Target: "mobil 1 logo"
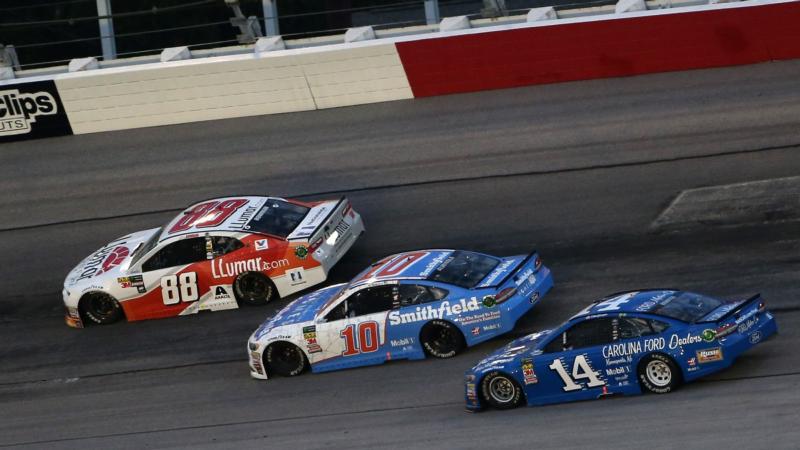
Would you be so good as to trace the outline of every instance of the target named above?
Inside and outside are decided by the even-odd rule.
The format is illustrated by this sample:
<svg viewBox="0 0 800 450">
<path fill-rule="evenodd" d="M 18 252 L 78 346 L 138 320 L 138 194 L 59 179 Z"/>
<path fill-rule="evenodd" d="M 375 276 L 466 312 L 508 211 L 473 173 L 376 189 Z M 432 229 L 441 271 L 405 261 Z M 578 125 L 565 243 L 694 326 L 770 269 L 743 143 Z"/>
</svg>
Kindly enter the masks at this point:
<svg viewBox="0 0 800 450">
<path fill-rule="evenodd" d="M 55 84 L 51 79 L 46 81 L 32 82 L 4 85 L 0 85 L 0 142 L 54 136 L 59 136 L 72 134 L 72 130 L 57 91 Z"/>
</svg>

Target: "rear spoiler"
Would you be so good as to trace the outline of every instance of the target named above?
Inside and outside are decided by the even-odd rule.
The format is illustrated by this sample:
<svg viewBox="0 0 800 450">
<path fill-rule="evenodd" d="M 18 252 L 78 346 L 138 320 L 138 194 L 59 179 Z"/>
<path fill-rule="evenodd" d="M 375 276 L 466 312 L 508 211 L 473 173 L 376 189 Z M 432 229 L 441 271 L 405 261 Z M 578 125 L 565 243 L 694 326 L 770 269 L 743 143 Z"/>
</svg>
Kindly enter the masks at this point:
<svg viewBox="0 0 800 450">
<path fill-rule="evenodd" d="M 287 239 L 290 241 L 306 241 L 313 242 L 318 239 L 320 234 L 328 232 L 330 227 L 329 221 L 338 213 L 343 216 L 346 209 L 349 203 L 345 196 L 341 196 L 333 208 L 325 214 L 325 216 L 319 221 L 314 229 L 296 236 L 291 236 L 296 234 L 294 230 Z"/>
<path fill-rule="evenodd" d="M 738 303 L 734 302 L 735 306 L 730 310 L 721 316 L 717 318 L 708 320 L 701 320 L 695 323 L 711 323 L 720 322 L 725 320 L 739 313 L 753 302 L 761 297 L 761 293 L 757 293 Z M 710 316 L 715 312 L 713 310 L 703 318 Z"/>
<path fill-rule="evenodd" d="M 486 288 L 495 288 L 503 285 L 510 279 L 519 272 L 521 268 L 525 266 L 538 252 L 537 250 L 534 250 L 529 254 L 522 260 L 501 279 L 498 281 L 487 286 L 481 286 L 479 282 L 476 289 L 479 285 L 481 289 Z M 487 273 L 487 278 L 489 275 Z"/>
</svg>

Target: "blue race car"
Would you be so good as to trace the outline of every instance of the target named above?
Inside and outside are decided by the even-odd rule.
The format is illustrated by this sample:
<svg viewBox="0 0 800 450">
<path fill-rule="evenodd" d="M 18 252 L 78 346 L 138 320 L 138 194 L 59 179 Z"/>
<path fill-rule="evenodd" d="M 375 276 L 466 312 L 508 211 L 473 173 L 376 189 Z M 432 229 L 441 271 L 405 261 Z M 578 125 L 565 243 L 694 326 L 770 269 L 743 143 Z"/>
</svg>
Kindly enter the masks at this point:
<svg viewBox="0 0 800 450">
<path fill-rule="evenodd" d="M 689 382 L 729 367 L 738 356 L 777 332 L 776 322 L 759 294 L 745 300 L 728 302 L 689 292 L 673 290 L 646 290 L 614 294 L 590 305 L 556 329 L 533 334 L 516 340 L 484 359 L 465 374 L 466 409 L 472 412 L 489 406 L 499 409 L 509 409 L 526 402 L 529 406 L 598 398 L 614 395 L 631 395 L 645 392 L 668 393 L 684 382 Z"/>
<path fill-rule="evenodd" d="M 536 253 L 500 258 L 474 252 L 447 250 L 423 250 L 392 255 L 370 266 L 349 283 L 328 287 L 298 298 L 258 328 L 248 341 L 251 375 L 262 380 L 274 375 L 290 376 L 299 374 L 309 366 L 314 373 L 382 363 L 392 359 L 423 359 L 426 354 L 440 358 L 452 357 L 463 349 L 510 331 L 519 319 L 535 305 L 552 286 L 552 276 Z"/>
</svg>

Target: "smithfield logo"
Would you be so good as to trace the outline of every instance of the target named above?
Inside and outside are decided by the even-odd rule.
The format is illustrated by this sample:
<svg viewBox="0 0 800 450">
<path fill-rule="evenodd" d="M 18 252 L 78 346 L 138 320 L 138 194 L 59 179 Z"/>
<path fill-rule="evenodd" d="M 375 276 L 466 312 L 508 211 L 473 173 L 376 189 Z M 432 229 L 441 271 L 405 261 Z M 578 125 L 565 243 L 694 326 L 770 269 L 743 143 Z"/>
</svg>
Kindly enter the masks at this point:
<svg viewBox="0 0 800 450">
<path fill-rule="evenodd" d="M 21 93 L 17 89 L 0 91 L 0 136 L 14 135 L 19 134 L 25 134 L 31 132 L 31 124 L 36 121 L 37 116 L 52 115 L 58 113 L 57 104 L 53 96 L 47 92 Z"/>
</svg>

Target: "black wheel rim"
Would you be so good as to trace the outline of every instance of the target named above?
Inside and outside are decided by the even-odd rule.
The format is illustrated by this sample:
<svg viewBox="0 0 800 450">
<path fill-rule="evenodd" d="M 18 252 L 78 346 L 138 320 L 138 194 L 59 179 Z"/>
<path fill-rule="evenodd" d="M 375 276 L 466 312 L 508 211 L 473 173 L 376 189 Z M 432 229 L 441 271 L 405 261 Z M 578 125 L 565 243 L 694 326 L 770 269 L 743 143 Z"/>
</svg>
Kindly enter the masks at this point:
<svg viewBox="0 0 800 450">
<path fill-rule="evenodd" d="M 435 331 L 430 342 L 431 347 L 438 353 L 447 353 L 453 350 L 456 346 L 456 338 L 453 332 L 449 329 L 445 327 L 442 327 Z"/>
<path fill-rule="evenodd" d="M 245 298 L 252 301 L 267 301 L 271 293 L 271 287 L 267 281 L 263 277 L 253 274 L 249 274 L 240 278 L 239 286 L 242 293 Z"/>
<path fill-rule="evenodd" d="M 114 299 L 107 295 L 99 294 L 101 295 L 96 295 L 91 298 L 90 304 L 92 312 L 96 315 L 103 318 L 113 316 L 115 313 L 117 308 L 116 303 Z"/>
</svg>

